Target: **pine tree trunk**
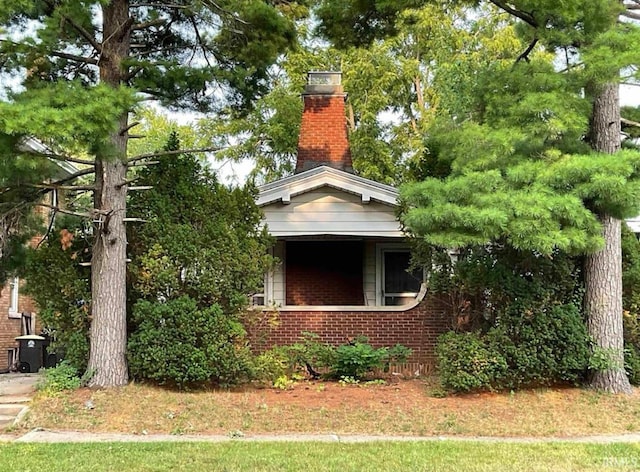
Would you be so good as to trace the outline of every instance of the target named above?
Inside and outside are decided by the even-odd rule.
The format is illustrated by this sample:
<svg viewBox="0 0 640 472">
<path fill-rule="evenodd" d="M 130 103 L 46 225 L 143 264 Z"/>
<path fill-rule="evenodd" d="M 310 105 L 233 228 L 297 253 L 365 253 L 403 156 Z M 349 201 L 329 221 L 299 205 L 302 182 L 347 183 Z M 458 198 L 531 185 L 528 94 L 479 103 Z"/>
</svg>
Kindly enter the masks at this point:
<svg viewBox="0 0 640 472">
<path fill-rule="evenodd" d="M 597 350 L 602 350 L 609 361 L 607 369 L 595 371 L 590 380 L 590 387 L 615 393 L 631 393 L 632 390 L 624 368 L 623 341 L 621 221 L 609 215 L 604 214 L 599 216 L 602 223 L 605 246 L 601 251 L 587 256 L 585 264 L 585 306 L 588 330 L 594 341 Z M 619 87 L 617 83 L 610 83 L 603 86 L 594 87 L 594 98 L 590 134 L 591 144 L 594 150 L 612 154 L 620 150 L 620 122 Z"/>
<path fill-rule="evenodd" d="M 94 199 L 95 221 L 95 239 L 92 257 L 92 314 L 88 371 L 92 376 L 89 385 L 93 387 L 111 387 L 125 385 L 128 381 L 126 354 L 126 236 L 124 220 L 126 213 L 126 168 L 127 134 L 119 132 L 127 127 L 128 113 L 124 112 L 119 121 L 117 129 L 111 136 L 109 155 L 96 157 L 96 190 Z M 113 0 L 103 7 L 103 37 L 109 39 L 103 41 L 100 65 L 100 82 L 116 87 L 122 83 L 126 72 L 121 61 L 129 55 L 130 31 L 129 5 L 127 0 Z"/>
</svg>

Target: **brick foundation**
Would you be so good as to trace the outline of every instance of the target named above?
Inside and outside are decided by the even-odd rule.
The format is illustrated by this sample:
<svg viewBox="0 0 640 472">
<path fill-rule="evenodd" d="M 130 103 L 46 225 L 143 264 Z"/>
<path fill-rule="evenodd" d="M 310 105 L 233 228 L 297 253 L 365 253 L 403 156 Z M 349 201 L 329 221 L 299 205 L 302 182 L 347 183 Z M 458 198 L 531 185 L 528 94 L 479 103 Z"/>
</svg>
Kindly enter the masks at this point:
<svg viewBox="0 0 640 472">
<path fill-rule="evenodd" d="M 431 371 L 436 363 L 434 350 L 437 337 L 450 329 L 450 318 L 444 304 L 434 297 L 428 296 L 416 306 L 405 311 L 390 310 L 386 311 L 358 309 L 339 311 L 309 311 L 300 306 L 300 310 L 285 309 L 279 312 L 279 325 L 266 334 L 266 342 L 262 345 L 265 349 L 273 346 L 291 344 L 298 341 L 302 332 L 307 331 L 318 334 L 321 341 L 336 345 L 342 344 L 359 335 L 367 336 L 374 347 L 392 346 L 399 343 L 413 350 L 413 354 L 404 370 L 411 372 L 419 371 L 423 373 Z"/>
</svg>

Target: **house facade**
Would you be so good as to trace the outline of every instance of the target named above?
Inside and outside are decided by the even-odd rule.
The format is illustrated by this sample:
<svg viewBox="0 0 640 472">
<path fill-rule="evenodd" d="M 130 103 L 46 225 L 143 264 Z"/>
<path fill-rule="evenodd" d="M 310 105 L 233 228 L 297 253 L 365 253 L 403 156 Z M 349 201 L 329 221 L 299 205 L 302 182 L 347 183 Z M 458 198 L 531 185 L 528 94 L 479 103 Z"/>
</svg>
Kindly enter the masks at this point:
<svg viewBox="0 0 640 472">
<path fill-rule="evenodd" d="M 257 202 L 264 212 L 264 220 L 270 234 L 277 239 L 272 253 L 279 261 L 274 270 L 266 275 L 264 293 L 259 296 L 265 310 L 278 310 L 279 324 L 269 335 L 269 344 L 285 344 L 296 342 L 304 330 L 317 333 L 322 340 L 336 344 L 343 343 L 359 335 L 366 335 L 374 346 L 402 344 L 412 349 L 414 353 L 408 369 L 426 371 L 433 365 L 435 339 L 451 325 L 443 304 L 427 294 L 422 271 L 410 269 L 410 250 L 397 218 L 398 192 L 396 188 L 357 176 L 353 173 L 344 105 L 346 97 L 340 83 L 340 72 L 311 72 L 303 96 L 304 106 L 298 149 L 296 171 L 293 175 L 260 187 Z"/>
</svg>

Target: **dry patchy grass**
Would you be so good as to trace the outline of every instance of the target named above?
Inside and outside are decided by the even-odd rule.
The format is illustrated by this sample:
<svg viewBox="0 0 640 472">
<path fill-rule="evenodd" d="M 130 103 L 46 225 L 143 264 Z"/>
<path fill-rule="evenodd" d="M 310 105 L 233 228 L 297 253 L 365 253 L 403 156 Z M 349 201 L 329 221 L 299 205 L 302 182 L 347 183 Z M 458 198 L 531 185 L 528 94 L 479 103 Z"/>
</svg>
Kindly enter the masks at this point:
<svg viewBox="0 0 640 472">
<path fill-rule="evenodd" d="M 342 385 L 330 382 L 303 382 L 286 391 L 267 388 L 248 388 L 236 390 L 215 390 L 183 393 L 135 383 L 123 388 L 95 391 L 84 389 L 55 396 L 37 395 L 32 404 L 32 411 L 23 428 L 43 427 L 49 429 L 101 432 L 192 434 L 228 434 L 236 430 L 250 434 L 299 432 L 356 434 L 518 436 L 571 436 L 627 433 L 640 430 L 640 390 L 636 389 L 631 396 L 614 396 L 576 388 L 550 388 L 511 393 L 484 393 L 434 398 L 429 395 L 430 385 L 423 380 L 408 380 L 382 385 Z M 85 407 L 89 399 L 93 405 L 92 409 Z"/>
</svg>

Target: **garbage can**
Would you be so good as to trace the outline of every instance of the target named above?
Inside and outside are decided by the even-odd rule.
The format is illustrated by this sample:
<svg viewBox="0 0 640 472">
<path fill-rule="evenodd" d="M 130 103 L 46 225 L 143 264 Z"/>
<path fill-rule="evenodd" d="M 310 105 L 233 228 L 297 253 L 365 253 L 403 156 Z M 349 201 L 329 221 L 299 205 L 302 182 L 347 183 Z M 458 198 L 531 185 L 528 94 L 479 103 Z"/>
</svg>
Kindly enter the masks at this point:
<svg viewBox="0 0 640 472">
<path fill-rule="evenodd" d="M 44 337 L 36 335 L 25 335 L 15 338 L 19 345 L 18 368 L 19 371 L 25 373 L 37 373 L 43 366 L 43 347 L 45 339 Z"/>
</svg>

